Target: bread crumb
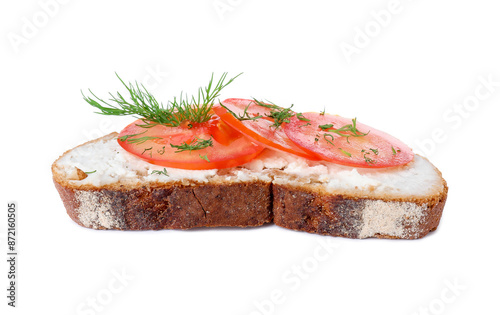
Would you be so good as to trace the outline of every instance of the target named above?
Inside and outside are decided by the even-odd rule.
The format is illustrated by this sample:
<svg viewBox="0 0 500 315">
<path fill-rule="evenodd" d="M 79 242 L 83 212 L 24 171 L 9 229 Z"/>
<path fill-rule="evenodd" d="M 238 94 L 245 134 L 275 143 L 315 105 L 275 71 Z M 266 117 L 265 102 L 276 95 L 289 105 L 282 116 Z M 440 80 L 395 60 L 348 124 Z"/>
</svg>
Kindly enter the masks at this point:
<svg viewBox="0 0 500 315">
<path fill-rule="evenodd" d="M 82 180 L 88 177 L 87 173 L 86 173 L 80 169 L 76 167 L 74 168 L 76 168 L 76 172 L 78 177 L 78 180 Z"/>
</svg>

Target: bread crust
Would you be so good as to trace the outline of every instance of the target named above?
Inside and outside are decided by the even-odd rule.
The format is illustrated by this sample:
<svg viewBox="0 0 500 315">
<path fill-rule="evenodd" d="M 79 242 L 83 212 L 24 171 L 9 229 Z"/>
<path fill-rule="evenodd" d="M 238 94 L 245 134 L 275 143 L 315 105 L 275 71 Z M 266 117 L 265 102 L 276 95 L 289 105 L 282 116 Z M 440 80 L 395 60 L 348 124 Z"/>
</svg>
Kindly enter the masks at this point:
<svg viewBox="0 0 500 315">
<path fill-rule="evenodd" d="M 70 218 L 81 226 L 97 229 L 138 230 L 187 229 L 199 227 L 247 227 L 258 226 L 272 222 L 284 228 L 318 234 L 351 238 L 381 238 L 414 239 L 421 238 L 438 227 L 447 196 L 448 188 L 438 169 L 434 169 L 441 178 L 443 189 L 435 191 L 432 195 L 423 197 L 407 196 L 403 198 L 397 198 L 393 196 L 371 197 L 359 191 L 331 193 L 316 184 L 302 184 L 292 178 L 288 181 L 278 181 L 252 180 L 244 182 L 214 181 L 208 183 L 178 182 L 163 183 L 159 182 L 137 183 L 130 184 L 118 182 L 97 187 L 89 184 L 82 185 L 73 183 L 87 175 L 82 172 L 75 172 L 76 178 L 68 178 L 58 167 L 59 158 L 52 165 L 53 180 Z M 115 138 L 117 134 L 113 133 L 98 139 L 90 141 L 75 148 L 76 149 L 93 142 Z"/>
<path fill-rule="evenodd" d="M 444 189 L 441 194 L 424 198 L 407 200 L 399 198 L 385 200 L 338 195 L 324 194 L 302 187 L 273 184 L 273 205 L 274 223 L 279 226 L 294 230 L 325 235 L 350 238 L 374 238 L 418 239 L 437 229 L 447 197 L 448 188 L 444 182 Z"/>
<path fill-rule="evenodd" d="M 68 215 L 78 224 L 85 227 L 96 229 L 138 230 L 183 229 L 188 229 L 198 227 L 217 227 L 221 226 L 238 227 L 247 227 L 258 226 L 272 222 L 271 184 L 263 182 L 236 183 L 223 185 L 215 184 L 209 184 L 193 186 L 175 186 L 147 185 L 140 188 L 128 189 L 99 189 L 85 190 L 72 188 L 53 180 L 67 210 Z"/>
</svg>

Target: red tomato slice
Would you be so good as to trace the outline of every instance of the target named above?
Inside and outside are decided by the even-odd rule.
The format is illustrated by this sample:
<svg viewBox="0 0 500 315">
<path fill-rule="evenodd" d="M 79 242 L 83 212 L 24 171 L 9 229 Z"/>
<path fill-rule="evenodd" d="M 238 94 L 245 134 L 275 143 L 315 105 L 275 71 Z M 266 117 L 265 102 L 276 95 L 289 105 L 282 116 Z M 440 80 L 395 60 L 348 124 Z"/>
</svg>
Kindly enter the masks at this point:
<svg viewBox="0 0 500 315">
<path fill-rule="evenodd" d="M 266 116 L 270 114 L 271 109 L 258 105 L 255 101 L 246 99 L 227 99 L 221 103 L 238 117 L 247 118 L 242 120 L 237 118 L 223 107 L 219 105 L 213 106 L 213 111 L 226 123 L 252 140 L 272 149 L 276 149 L 297 155 L 312 160 L 319 160 L 318 156 L 306 152 L 289 139 L 284 132 L 282 127 L 277 128 L 273 126 L 274 120 Z M 257 117 L 261 116 L 263 117 L 251 121 L 249 118 Z"/>
<path fill-rule="evenodd" d="M 304 113 L 303 116 L 310 120 L 310 125 L 304 125 L 304 122 L 294 117 L 290 119 L 290 123 L 283 125 L 284 133 L 294 142 L 306 151 L 317 155 L 325 160 L 344 165 L 359 167 L 371 167 L 376 168 L 396 166 L 406 164 L 413 160 L 413 153 L 411 149 L 399 140 L 383 132 L 363 124 L 357 123 L 353 120 L 334 115 L 315 113 Z"/>
<path fill-rule="evenodd" d="M 219 169 L 237 166 L 249 162 L 263 150 L 262 146 L 253 143 L 239 133 L 233 130 L 214 114 L 212 119 L 206 123 L 194 124 L 191 128 L 187 124 L 177 127 L 168 127 L 159 125 L 149 128 L 144 128 L 137 125 L 145 125 L 142 121 L 138 120 L 124 128 L 119 135 L 118 143 L 127 151 L 152 164 L 176 168 L 196 170 L 209 169 Z M 210 138 L 213 145 L 197 150 L 179 152 L 179 148 L 172 147 L 171 144 L 178 146 L 184 144 L 192 145 L 202 143 Z"/>
</svg>

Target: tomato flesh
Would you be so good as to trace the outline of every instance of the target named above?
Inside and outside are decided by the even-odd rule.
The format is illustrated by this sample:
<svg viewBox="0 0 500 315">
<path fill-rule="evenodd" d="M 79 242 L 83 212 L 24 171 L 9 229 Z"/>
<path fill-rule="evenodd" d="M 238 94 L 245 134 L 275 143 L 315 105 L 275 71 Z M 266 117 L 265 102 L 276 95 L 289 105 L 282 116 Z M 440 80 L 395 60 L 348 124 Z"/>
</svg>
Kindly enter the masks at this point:
<svg viewBox="0 0 500 315">
<path fill-rule="evenodd" d="M 144 128 L 137 125 L 144 125 L 143 120 L 137 120 L 126 127 L 121 131 L 118 141 L 119 145 L 127 151 L 150 163 L 169 167 L 194 170 L 227 168 L 241 165 L 250 161 L 262 151 L 264 147 L 250 141 L 239 133 L 233 130 L 217 117 L 213 115 L 210 121 L 198 124 L 186 124 L 176 127 L 167 127 L 160 124 L 150 128 Z M 195 144 L 212 138 L 212 145 L 198 150 L 188 150 L 180 152 L 179 148 L 174 147 L 170 145 Z M 128 139 L 123 139 L 128 135 Z"/>
<path fill-rule="evenodd" d="M 334 115 L 316 113 L 303 113 L 303 116 L 309 120 L 310 125 L 305 125 L 304 122 L 294 117 L 290 118 L 290 123 L 284 124 L 283 128 L 285 133 L 289 138 L 293 142 L 309 153 L 314 154 L 325 160 L 344 165 L 359 167 L 369 167 L 378 168 L 402 165 L 406 164 L 413 160 L 413 153 L 411 149 L 399 140 L 383 132 L 363 124 L 356 122 L 355 130 L 347 131 L 338 131 L 343 127 L 351 125 L 352 128 L 354 124 L 353 120 Z"/>
<path fill-rule="evenodd" d="M 255 101 L 246 99 L 233 99 L 224 100 L 222 103 L 226 108 L 219 105 L 214 106 L 213 110 L 223 121 L 249 138 L 253 141 L 269 148 L 284 151 L 290 153 L 312 160 L 316 160 L 320 159 L 315 154 L 311 154 L 305 151 L 290 140 L 281 127 L 277 127 L 273 126 L 274 120 L 268 117 L 272 109 L 258 105 Z M 237 118 L 226 109 L 227 108 L 237 116 L 246 118 L 242 120 Z M 262 118 L 251 120 L 250 118 L 261 116 Z"/>
</svg>

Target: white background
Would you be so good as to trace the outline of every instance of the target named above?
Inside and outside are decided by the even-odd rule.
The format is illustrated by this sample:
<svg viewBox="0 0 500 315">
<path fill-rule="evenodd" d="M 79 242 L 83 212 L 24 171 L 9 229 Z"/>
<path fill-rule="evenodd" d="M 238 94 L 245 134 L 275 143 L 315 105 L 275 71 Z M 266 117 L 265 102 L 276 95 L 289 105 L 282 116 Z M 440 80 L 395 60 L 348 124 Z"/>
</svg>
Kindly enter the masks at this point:
<svg viewBox="0 0 500 315">
<path fill-rule="evenodd" d="M 500 210 L 497 202 L 500 151 L 498 126 L 500 91 L 500 5 L 494 1 L 379 0 L 375 1 L 260 1 L 256 0 L 154 1 L 28 1 L 2 1 L 0 8 L 0 81 L 2 122 L 1 219 L 1 314 L 18 314 L 490 314 L 497 313 L 500 276 L 498 252 Z M 353 118 L 394 135 L 426 155 L 441 170 L 451 189 L 438 231 L 420 240 L 349 240 L 289 231 L 275 226 L 250 229 L 200 229 L 189 231 L 129 232 L 95 231 L 77 226 L 68 217 L 51 180 L 50 164 L 64 151 L 90 139 L 124 127 L 133 119 L 98 116 L 82 98 L 80 90 L 90 88 L 99 95 L 120 89 L 114 71 L 126 79 L 146 82 L 158 98 L 166 101 L 183 90 L 189 92 L 206 83 L 211 73 L 245 73 L 223 92 L 222 97 L 263 98 L 282 105 L 294 104 L 297 111 L 320 110 Z M 8 201 L 18 202 L 18 287 L 18 308 L 7 307 L 6 214 Z M 116 277 L 125 272 L 125 280 Z M 490 87 L 481 82 L 491 80 Z"/>
</svg>

